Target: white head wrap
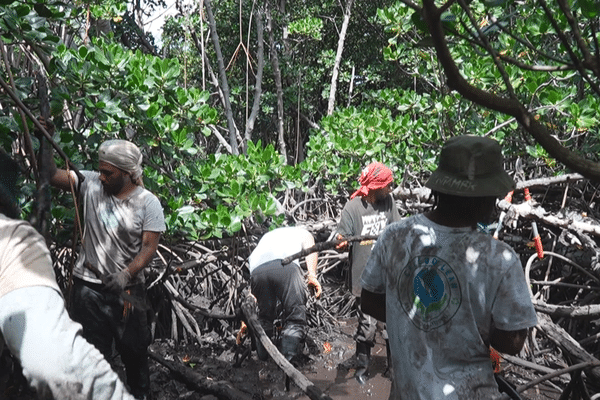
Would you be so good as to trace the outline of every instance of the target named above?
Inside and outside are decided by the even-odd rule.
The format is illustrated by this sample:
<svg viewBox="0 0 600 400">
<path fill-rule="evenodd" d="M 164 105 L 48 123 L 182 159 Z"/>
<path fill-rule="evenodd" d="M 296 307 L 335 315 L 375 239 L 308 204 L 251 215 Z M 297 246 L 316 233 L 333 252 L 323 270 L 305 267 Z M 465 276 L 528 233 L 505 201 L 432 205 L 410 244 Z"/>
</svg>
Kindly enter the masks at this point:
<svg viewBox="0 0 600 400">
<path fill-rule="evenodd" d="M 124 171 L 129 173 L 134 181 L 138 179 L 142 174 L 142 163 L 143 155 L 137 146 L 131 142 L 124 140 L 109 140 L 101 143 L 99 150 L 99 161 L 106 162 Z"/>
</svg>

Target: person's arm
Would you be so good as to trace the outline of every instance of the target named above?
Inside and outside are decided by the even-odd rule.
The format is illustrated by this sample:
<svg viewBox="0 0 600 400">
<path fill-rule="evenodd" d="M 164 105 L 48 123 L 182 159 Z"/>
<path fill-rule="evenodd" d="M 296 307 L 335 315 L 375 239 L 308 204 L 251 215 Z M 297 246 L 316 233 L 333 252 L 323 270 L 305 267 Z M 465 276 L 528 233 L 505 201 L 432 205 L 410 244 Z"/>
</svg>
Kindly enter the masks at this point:
<svg viewBox="0 0 600 400">
<path fill-rule="evenodd" d="M 142 236 L 142 246 L 140 251 L 127 268 L 114 273 L 110 274 L 103 278 L 103 282 L 106 290 L 118 293 L 122 292 L 135 276 L 143 269 L 147 267 L 152 260 L 156 252 L 159 243 L 161 232 L 143 231 Z"/>
<path fill-rule="evenodd" d="M 60 169 L 57 168 L 54 158 L 54 152 L 52 147 L 49 143 L 46 138 L 41 135 L 36 133 L 38 140 L 40 140 L 40 150 L 38 162 L 40 169 L 47 178 L 49 183 L 53 186 L 62 190 L 71 190 L 71 187 L 77 187 L 77 175 L 66 170 Z M 52 135 L 54 134 L 54 125 L 48 122 L 42 121 L 40 122 L 45 125 L 47 131 Z"/>
<path fill-rule="evenodd" d="M 54 173 L 50 175 L 50 179 L 49 181 L 51 185 L 59 189 L 69 191 L 73 188 L 77 188 L 78 181 L 74 173 L 63 169 L 58 169 L 54 165 Z"/>
<path fill-rule="evenodd" d="M 515 355 L 520 352 L 524 345 L 525 340 L 527 336 L 528 330 L 524 329 L 515 331 L 506 331 L 498 329 L 493 329 L 490 336 L 490 343 L 493 348 L 500 352 L 511 355 Z"/>
<path fill-rule="evenodd" d="M 160 232 L 144 231 L 142 234 L 142 246 L 140 251 L 134 259 L 127 268 L 132 276 L 136 276 L 139 272 L 148 266 L 152 260 L 157 250 L 161 234 Z"/>
<path fill-rule="evenodd" d="M 308 287 L 313 289 L 314 297 L 319 298 L 322 292 L 322 288 L 317 278 L 318 253 L 315 252 L 308 255 L 305 259 L 308 273 L 307 278 L 307 283 Z M 305 249 L 312 247 L 315 245 L 314 237 L 307 231 L 303 239 L 302 244 L 302 248 Z"/>
<path fill-rule="evenodd" d="M 336 240 L 342 240 L 346 237 L 350 237 L 355 235 L 354 229 L 355 227 L 352 221 L 351 213 L 348 210 L 349 201 L 343 208 L 341 213 L 340 220 L 336 229 Z M 346 240 L 336 246 L 336 249 L 342 251 L 349 251 L 349 244 Z"/>
<path fill-rule="evenodd" d="M 386 322 L 386 303 L 385 294 L 381 294 L 375 293 L 362 289 L 360 303 L 361 309 L 364 313 L 369 315 L 382 322 Z"/>
</svg>

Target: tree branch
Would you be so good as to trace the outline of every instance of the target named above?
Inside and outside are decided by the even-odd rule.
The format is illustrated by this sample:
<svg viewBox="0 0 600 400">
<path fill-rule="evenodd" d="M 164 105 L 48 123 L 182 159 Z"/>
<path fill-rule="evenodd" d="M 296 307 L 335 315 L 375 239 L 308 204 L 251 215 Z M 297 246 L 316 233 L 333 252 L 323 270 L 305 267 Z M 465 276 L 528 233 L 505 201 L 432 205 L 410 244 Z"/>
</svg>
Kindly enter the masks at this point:
<svg viewBox="0 0 600 400">
<path fill-rule="evenodd" d="M 600 165 L 585 158 L 579 154 L 569 150 L 560 143 L 550 132 L 546 126 L 536 120 L 523 104 L 513 98 L 508 98 L 496 95 L 473 86 L 462 76 L 449 50 L 440 18 L 441 12 L 435 5 L 434 0 L 424 0 L 423 16 L 429 27 L 438 57 L 448 79 L 448 85 L 451 89 L 455 90 L 465 98 L 490 109 L 504 113 L 514 117 L 521 125 L 550 155 L 569 168 L 594 181 L 600 182 Z"/>
</svg>

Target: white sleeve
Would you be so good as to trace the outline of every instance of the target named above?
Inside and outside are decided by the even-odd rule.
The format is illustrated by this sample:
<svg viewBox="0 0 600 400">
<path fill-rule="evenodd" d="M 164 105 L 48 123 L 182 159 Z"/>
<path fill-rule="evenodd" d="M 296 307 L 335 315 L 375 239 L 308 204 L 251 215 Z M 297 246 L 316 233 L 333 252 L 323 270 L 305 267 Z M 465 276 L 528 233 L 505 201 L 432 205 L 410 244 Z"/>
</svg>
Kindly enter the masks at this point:
<svg viewBox="0 0 600 400">
<path fill-rule="evenodd" d="M 69 399 L 104 400 L 134 400 L 133 396 L 128 393 L 123 383 L 99 351 L 83 338 L 81 325 L 70 319 L 64 305 L 64 300 L 57 291 L 48 287 L 35 286 L 15 290 L 0 298 L 0 330 L 11 353 L 18 358 L 23 368 L 23 373 L 29 383 L 36 391 L 41 398 Z"/>
</svg>

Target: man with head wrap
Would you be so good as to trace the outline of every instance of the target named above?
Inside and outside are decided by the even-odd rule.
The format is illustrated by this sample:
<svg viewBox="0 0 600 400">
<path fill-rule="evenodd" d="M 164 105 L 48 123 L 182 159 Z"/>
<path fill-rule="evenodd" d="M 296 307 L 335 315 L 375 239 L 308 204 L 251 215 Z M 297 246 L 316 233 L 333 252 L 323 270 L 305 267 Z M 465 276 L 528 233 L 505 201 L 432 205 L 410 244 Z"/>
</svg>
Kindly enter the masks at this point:
<svg viewBox="0 0 600 400">
<path fill-rule="evenodd" d="M 359 178 L 360 188 L 352 194 L 350 201 L 344 206 L 337 229 L 338 239 L 345 237 L 380 234 L 387 225 L 401 218 L 391 194 L 393 179 L 393 172 L 381 162 L 375 162 L 368 165 L 362 172 Z M 355 335 L 356 347 L 355 359 L 356 363 L 356 378 L 361 383 L 366 382 L 371 349 L 375 345 L 376 321 L 361 311 L 358 306 L 357 310 L 358 320 L 358 327 Z M 348 276 L 348 281 L 351 292 L 357 299 L 357 306 L 360 305 L 360 298 L 361 288 L 359 280 L 373 246 L 372 242 L 364 243 L 353 244 L 350 250 L 350 262 L 351 266 Z M 337 248 L 348 247 L 345 242 Z"/>
<path fill-rule="evenodd" d="M 147 398 L 150 392 L 147 348 L 151 341 L 146 311 L 123 301 L 123 290 L 145 303 L 144 270 L 155 255 L 161 234 L 165 229 L 164 215 L 158 198 L 142 186 L 142 154 L 136 145 L 126 140 L 109 140 L 100 145 L 98 171 L 80 171 L 85 179 L 80 183 L 76 174 L 66 170 L 57 170 L 53 160 L 45 160 L 46 167 L 51 169 L 50 181 L 53 186 L 66 190 L 79 187 L 79 198 L 83 205 L 84 217 L 84 232 L 81 249 L 75 266 L 71 313 L 74 319 L 82 324 L 86 338 L 111 360 L 113 342 L 125 367 L 129 387 L 136 398 Z"/>
<path fill-rule="evenodd" d="M 83 338 L 81 326 L 70 318 L 65 307 L 65 303 L 55 277 L 50 254 L 43 237 L 28 223 L 19 219 L 19 211 L 16 200 L 16 185 L 19 167 L 8 155 L 0 152 L 0 355 L 4 341 L 12 356 L 20 362 L 24 376 L 35 391 L 38 398 L 118 400 L 133 400 L 124 385 L 100 352 Z"/>
</svg>

